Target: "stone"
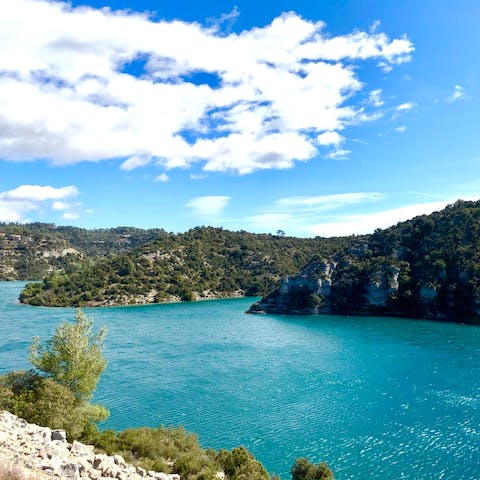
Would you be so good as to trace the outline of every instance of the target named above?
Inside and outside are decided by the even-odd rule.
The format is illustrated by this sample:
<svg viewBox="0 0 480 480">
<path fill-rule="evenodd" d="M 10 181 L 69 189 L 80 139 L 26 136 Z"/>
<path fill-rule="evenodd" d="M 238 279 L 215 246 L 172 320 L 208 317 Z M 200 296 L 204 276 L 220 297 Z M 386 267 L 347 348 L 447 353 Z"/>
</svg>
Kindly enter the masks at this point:
<svg viewBox="0 0 480 480">
<path fill-rule="evenodd" d="M 62 442 L 66 442 L 67 440 L 66 432 L 64 430 L 56 429 L 58 430 L 53 430 L 51 434 L 51 440 L 57 440 Z"/>
<path fill-rule="evenodd" d="M 113 458 L 114 463 L 117 465 L 125 466 L 126 464 L 125 460 L 124 459 L 121 455 L 114 455 Z"/>
<path fill-rule="evenodd" d="M 127 464 L 124 458 L 120 455 L 110 456 L 103 454 L 95 454 L 92 446 L 75 441 L 71 445 L 67 442 L 65 432 L 61 429 L 52 431 L 48 428 L 29 424 L 7 412 L 0 412 L 0 438 L 3 443 L 0 455 L 0 465 L 6 465 L 10 463 L 26 471 L 23 477 L 38 480 L 66 479 L 75 480 L 180 480 L 180 476 L 150 471 L 147 475 L 146 469 Z"/>
</svg>

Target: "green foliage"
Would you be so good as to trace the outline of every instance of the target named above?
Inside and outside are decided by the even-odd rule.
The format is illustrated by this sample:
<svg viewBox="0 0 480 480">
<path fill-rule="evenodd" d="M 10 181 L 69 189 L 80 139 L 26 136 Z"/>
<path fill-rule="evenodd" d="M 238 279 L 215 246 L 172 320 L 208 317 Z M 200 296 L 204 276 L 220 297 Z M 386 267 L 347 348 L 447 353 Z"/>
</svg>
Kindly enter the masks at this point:
<svg viewBox="0 0 480 480">
<path fill-rule="evenodd" d="M 328 468 L 327 464 L 322 462 L 315 466 L 312 462 L 305 458 L 298 458 L 295 462 L 291 469 L 292 480 L 333 480 L 334 476 L 332 471 Z"/>
<path fill-rule="evenodd" d="M 305 286 L 299 286 L 293 288 L 289 291 L 287 303 L 288 309 L 293 312 L 296 311 L 312 311 L 320 306 L 322 302 L 319 296 L 311 292 L 311 290 Z"/>
<path fill-rule="evenodd" d="M 8 410 L 31 423 L 47 426 L 53 429 L 64 429 L 68 434 L 70 438 L 81 438 L 86 428 L 105 418 L 106 410 L 102 407 L 85 403 L 79 403 L 72 392 L 66 387 L 57 383 L 53 379 L 43 377 L 32 371 L 21 371 L 10 373 L 0 377 L 0 408 Z"/>
<path fill-rule="evenodd" d="M 158 229 L 145 230 L 128 227 L 120 227 L 112 229 L 87 230 L 80 228 L 41 223 L 21 224 L 12 224 L 0 223 L 0 251 L 4 251 L 0 258 L 0 280 L 38 280 L 52 273 L 67 273 L 86 261 L 109 257 L 122 253 L 163 236 L 168 235 L 164 230 Z"/>
<path fill-rule="evenodd" d="M 29 304 L 51 306 L 125 304 L 177 300 L 190 301 L 196 298 L 216 296 L 249 295 L 261 295 L 273 290 L 282 276 L 293 274 L 316 253 L 327 256 L 358 240 L 353 238 L 341 239 L 303 239 L 281 236 L 252 234 L 247 232 L 231 232 L 220 228 L 200 227 L 179 235 L 167 234 L 159 236 L 155 241 L 144 244 L 124 254 L 108 259 L 104 258 L 91 262 L 84 262 L 61 273 L 53 273 L 46 277 L 42 283 L 27 285 L 20 297 L 21 301 Z"/>
<path fill-rule="evenodd" d="M 223 471 L 227 480 L 269 480 L 270 477 L 262 465 L 248 450 L 243 447 L 236 448 L 231 451 L 223 450 L 217 452 L 200 447 L 197 436 L 185 431 L 183 427 L 174 428 L 162 426 L 158 428 L 140 428 L 130 429 L 116 433 L 109 429 L 90 438 L 89 441 L 108 454 L 120 454 L 129 462 L 147 469 L 169 473 L 177 473 L 183 478 L 201 480 L 211 480 L 215 478 L 217 472 Z"/>
<path fill-rule="evenodd" d="M 105 370 L 107 362 L 103 355 L 103 342 L 106 332 L 105 326 L 96 335 L 93 331 L 93 320 L 86 317 L 82 311 L 77 309 L 74 323 L 66 322 L 58 327 L 53 337 L 46 342 L 45 346 L 42 345 L 39 338 L 35 337 L 30 349 L 30 362 L 48 377 L 52 378 L 55 382 L 68 388 L 79 402 L 91 399 L 101 374 Z"/>
<path fill-rule="evenodd" d="M 104 328 L 97 334 L 93 334 L 93 322 L 78 309 L 74 323 L 66 323 L 58 327 L 53 337 L 42 346 L 38 338 L 34 339 L 31 348 L 31 362 L 38 370 L 11 372 L 0 377 L 0 409 L 6 409 L 32 423 L 65 430 L 70 438 L 84 438 L 97 432 L 96 424 L 108 417 L 108 411 L 102 406 L 89 403 L 100 376 L 106 365 L 106 361 L 103 357 L 103 340 L 105 333 Z"/>
<path fill-rule="evenodd" d="M 221 465 L 227 479 L 232 480 L 269 480 L 269 475 L 261 463 L 257 461 L 253 455 L 244 447 L 233 448 L 233 451 L 221 450 L 219 451 L 216 457 L 217 462 Z"/>
</svg>

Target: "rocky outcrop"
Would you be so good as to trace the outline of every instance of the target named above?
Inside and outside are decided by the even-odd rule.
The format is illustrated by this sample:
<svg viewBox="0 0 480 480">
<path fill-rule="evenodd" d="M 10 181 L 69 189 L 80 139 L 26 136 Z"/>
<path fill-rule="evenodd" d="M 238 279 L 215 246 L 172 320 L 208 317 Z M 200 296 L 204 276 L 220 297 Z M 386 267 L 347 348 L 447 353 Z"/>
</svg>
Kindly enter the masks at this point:
<svg viewBox="0 0 480 480">
<path fill-rule="evenodd" d="M 247 313 L 308 314 L 332 314 L 402 316 L 480 324 L 480 301 L 472 297 L 465 300 L 467 305 L 473 301 L 476 308 L 463 318 L 458 318 L 448 310 L 449 305 L 446 301 L 445 286 L 440 290 L 426 280 L 413 284 L 414 289 L 410 290 L 400 282 L 401 268 L 395 264 L 395 259 L 381 263 L 377 261 L 369 262 L 356 262 L 355 257 L 347 256 L 337 256 L 333 259 L 315 259 L 310 262 L 297 275 L 288 277 L 282 280 L 279 288 L 251 306 Z M 404 271 L 410 271 L 404 264 Z M 469 293 L 464 288 L 463 293 Z"/>
<path fill-rule="evenodd" d="M 279 289 L 250 307 L 248 313 L 290 313 L 299 314 L 322 313 L 345 313 L 368 314 L 382 313 L 388 306 L 392 297 L 397 291 L 399 287 L 398 281 L 399 269 L 391 265 L 380 265 L 376 267 L 359 271 L 355 270 L 350 258 L 339 258 L 333 259 L 315 259 L 308 263 L 298 275 L 285 278 L 281 282 Z"/>
<path fill-rule="evenodd" d="M 71 444 L 67 442 L 65 432 L 61 430 L 52 430 L 47 427 L 30 424 L 8 412 L 2 411 L 0 415 L 0 466 L 14 468 L 28 478 L 41 480 L 54 479 L 80 479 L 103 480 L 111 479 L 124 480 L 180 480 L 180 476 L 176 474 L 168 474 L 144 470 L 143 468 L 127 464 L 121 455 L 110 456 L 95 453 L 93 446 L 85 445 L 74 440 Z"/>
</svg>

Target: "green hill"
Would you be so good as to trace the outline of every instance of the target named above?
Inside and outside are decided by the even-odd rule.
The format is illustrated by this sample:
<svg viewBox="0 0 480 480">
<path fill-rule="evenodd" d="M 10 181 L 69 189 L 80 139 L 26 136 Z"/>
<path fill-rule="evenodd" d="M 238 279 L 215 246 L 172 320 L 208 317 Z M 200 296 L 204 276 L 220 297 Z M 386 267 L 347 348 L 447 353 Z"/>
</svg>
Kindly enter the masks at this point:
<svg viewBox="0 0 480 480">
<path fill-rule="evenodd" d="M 281 277 L 295 273 L 317 252 L 328 256 L 340 248 L 360 242 L 363 237 L 327 239 L 322 238 L 306 239 L 243 232 L 234 232 L 212 227 L 198 227 L 185 233 L 160 235 L 155 241 L 144 244 L 125 253 L 108 259 L 103 258 L 92 263 L 85 263 L 64 269 L 63 273 L 52 273 L 41 283 L 27 285 L 20 298 L 22 302 L 38 305 L 56 306 L 101 305 L 123 305 L 246 295 L 253 296 L 264 294 L 274 289 Z"/>
<path fill-rule="evenodd" d="M 89 230 L 80 228 L 41 223 L 21 224 L 0 224 L 0 280 L 29 280 L 40 279 L 52 273 L 67 270 L 75 267 L 79 263 L 90 260 L 116 255 L 167 234 L 165 231 L 157 229 L 145 230 L 128 227 L 121 227 L 110 229 Z"/>
</svg>

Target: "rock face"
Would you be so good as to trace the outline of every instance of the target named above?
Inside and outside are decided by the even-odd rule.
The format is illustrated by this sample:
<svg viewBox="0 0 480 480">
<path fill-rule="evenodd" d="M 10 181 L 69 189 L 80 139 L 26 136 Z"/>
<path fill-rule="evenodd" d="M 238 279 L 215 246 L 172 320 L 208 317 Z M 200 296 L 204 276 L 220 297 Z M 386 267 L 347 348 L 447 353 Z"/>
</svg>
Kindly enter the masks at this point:
<svg viewBox="0 0 480 480">
<path fill-rule="evenodd" d="M 463 317 L 454 316 L 459 312 L 459 308 L 453 309 L 462 299 L 456 299 L 448 305 L 448 298 L 445 293 L 450 290 L 448 283 L 440 287 L 433 286 L 428 279 L 416 282 L 413 292 L 401 283 L 401 275 L 410 270 L 409 266 L 396 259 L 382 259 L 383 263 L 375 261 L 370 263 L 364 259 L 347 255 L 338 255 L 332 259 L 315 259 L 310 262 L 295 276 L 287 277 L 281 281 L 279 288 L 251 306 L 247 313 L 310 314 L 338 314 L 361 315 L 399 316 L 455 321 L 480 324 L 480 299 L 473 297 L 466 299 L 466 304 L 473 304 L 473 308 Z"/>
<path fill-rule="evenodd" d="M 399 271 L 397 267 L 389 265 L 381 265 L 366 271 L 353 271 L 352 265 L 344 258 L 336 259 L 316 259 L 308 263 L 304 269 L 297 275 L 283 279 L 278 290 L 272 293 L 250 307 L 248 313 L 291 313 L 295 314 L 332 313 L 380 314 L 385 312 L 388 308 L 392 297 L 397 291 L 399 287 L 398 281 Z"/>
<path fill-rule="evenodd" d="M 458 201 L 441 211 L 417 217 L 384 230 L 379 229 L 370 235 L 345 244 L 328 257 L 320 252 L 297 275 L 284 279 L 279 288 L 251 307 L 249 312 L 294 313 L 331 313 L 361 315 L 379 315 L 444 320 L 465 323 L 480 324 L 480 201 L 474 202 Z"/>
<path fill-rule="evenodd" d="M 168 474 L 144 470 L 143 468 L 130 465 L 119 455 L 111 456 L 95 453 L 93 447 L 75 441 L 71 444 L 67 443 L 64 431 L 60 430 L 53 431 L 46 427 L 30 424 L 8 412 L 2 411 L 0 415 L 0 466 L 12 467 L 24 473 L 26 477 L 41 480 L 58 478 L 67 479 L 80 479 L 103 480 L 109 479 L 126 480 L 180 480 L 180 476 L 176 474 Z"/>
</svg>

